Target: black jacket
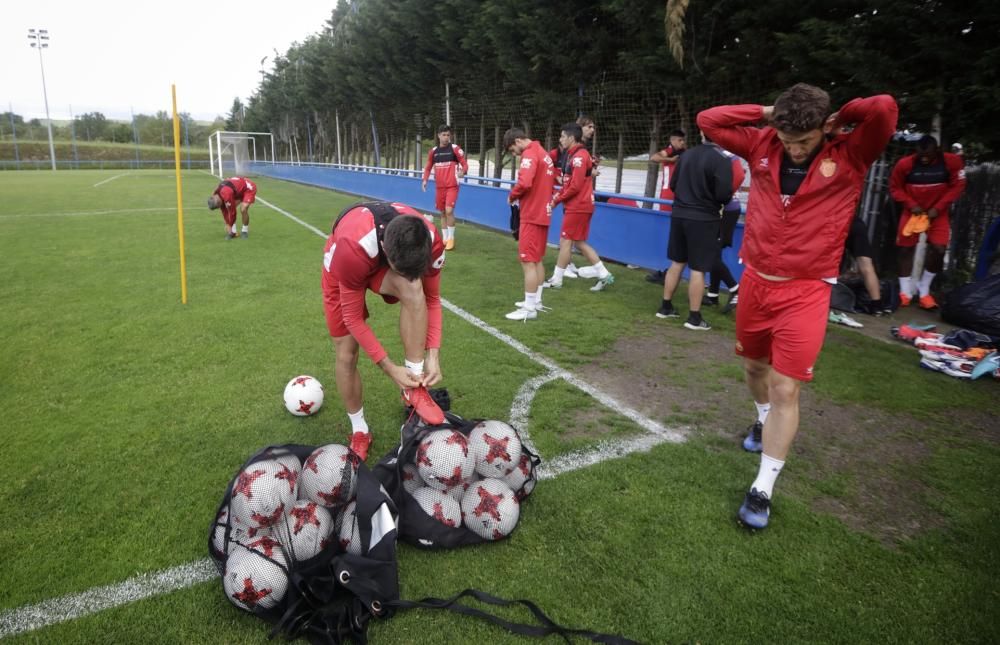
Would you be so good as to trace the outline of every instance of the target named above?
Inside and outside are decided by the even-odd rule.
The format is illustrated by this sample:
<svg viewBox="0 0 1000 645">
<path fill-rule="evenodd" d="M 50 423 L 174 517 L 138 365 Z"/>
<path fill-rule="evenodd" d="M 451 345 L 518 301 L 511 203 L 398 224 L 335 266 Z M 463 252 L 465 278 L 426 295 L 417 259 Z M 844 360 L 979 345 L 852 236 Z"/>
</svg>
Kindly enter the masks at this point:
<svg viewBox="0 0 1000 645">
<path fill-rule="evenodd" d="M 705 143 L 688 150 L 678 159 L 670 179 L 670 189 L 675 193 L 671 217 L 707 221 L 718 220 L 721 216 L 721 208 L 732 199 L 733 193 L 732 161 L 724 155 L 720 147 L 713 143 Z"/>
</svg>

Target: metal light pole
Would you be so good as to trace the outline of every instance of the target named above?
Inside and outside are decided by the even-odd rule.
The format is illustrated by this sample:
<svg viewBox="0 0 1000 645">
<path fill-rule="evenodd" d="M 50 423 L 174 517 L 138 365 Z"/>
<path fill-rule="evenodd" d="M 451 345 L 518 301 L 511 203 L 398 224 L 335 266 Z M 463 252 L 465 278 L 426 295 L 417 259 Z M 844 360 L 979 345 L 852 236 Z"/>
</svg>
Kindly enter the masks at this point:
<svg viewBox="0 0 1000 645">
<path fill-rule="evenodd" d="M 56 160 L 55 156 L 52 129 L 52 124 L 49 112 L 42 54 L 41 50 L 48 47 L 48 31 L 44 29 L 28 29 L 28 37 L 30 41 L 30 46 L 38 49 L 43 87 L 43 94 L 45 105 L 50 153 L 52 171 L 56 171 Z"/>
</svg>

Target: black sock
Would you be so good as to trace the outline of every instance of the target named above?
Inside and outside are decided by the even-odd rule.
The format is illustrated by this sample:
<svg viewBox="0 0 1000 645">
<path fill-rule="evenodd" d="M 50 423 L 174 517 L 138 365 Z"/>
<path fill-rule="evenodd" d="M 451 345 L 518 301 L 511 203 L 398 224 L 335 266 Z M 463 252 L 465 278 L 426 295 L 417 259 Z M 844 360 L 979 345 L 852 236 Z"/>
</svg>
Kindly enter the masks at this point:
<svg viewBox="0 0 1000 645">
<path fill-rule="evenodd" d="M 667 299 L 663 299 L 662 304 L 662 308 L 667 309 L 672 309 L 672 305 L 671 300 Z"/>
<path fill-rule="evenodd" d="M 692 323 L 696 324 L 700 323 L 702 319 L 700 311 L 689 311 L 689 319 Z"/>
</svg>

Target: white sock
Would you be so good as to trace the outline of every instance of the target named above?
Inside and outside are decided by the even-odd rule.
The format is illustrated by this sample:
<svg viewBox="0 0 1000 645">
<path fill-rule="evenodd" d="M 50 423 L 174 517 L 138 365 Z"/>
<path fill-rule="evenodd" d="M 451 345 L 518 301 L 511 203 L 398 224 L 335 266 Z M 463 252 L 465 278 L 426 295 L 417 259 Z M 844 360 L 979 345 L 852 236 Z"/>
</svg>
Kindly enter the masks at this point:
<svg viewBox="0 0 1000 645">
<path fill-rule="evenodd" d="M 405 367 L 411 372 L 418 377 L 423 375 L 424 371 L 424 361 L 422 360 L 416 362 L 408 360 L 404 360 Z"/>
<path fill-rule="evenodd" d="M 237 227 L 235 223 L 234 223 L 231 228 L 232 235 L 237 233 Z"/>
<path fill-rule="evenodd" d="M 535 310 L 537 305 L 537 296 L 535 292 L 525 292 L 524 308 L 530 310 Z"/>
<path fill-rule="evenodd" d="M 931 284 L 936 274 L 925 270 L 918 284 L 918 290 L 921 297 L 929 295 Z"/>
<path fill-rule="evenodd" d="M 243 227 L 242 225 L 242 232 L 248 232 L 248 225 L 244 225 Z"/>
<path fill-rule="evenodd" d="M 577 271 L 577 268 L 573 262 L 570 262 L 565 269 L 566 270 Z"/>
<path fill-rule="evenodd" d="M 768 414 L 770 409 L 770 403 L 759 403 L 755 401 L 755 405 L 757 409 L 758 416 L 758 420 L 761 424 L 765 423 Z"/>
<path fill-rule="evenodd" d="M 369 429 L 366 421 L 364 417 L 364 410 L 363 407 L 355 413 L 347 413 L 352 427 L 352 432 L 357 432 L 368 433 Z"/>
<path fill-rule="evenodd" d="M 908 276 L 904 277 L 900 276 L 899 279 L 900 289 L 900 293 L 909 296 L 913 296 L 913 291 L 912 278 Z"/>
<path fill-rule="evenodd" d="M 562 282 L 565 271 L 565 268 L 562 268 L 557 265 L 554 269 L 552 280 L 557 283 Z"/>
<path fill-rule="evenodd" d="M 774 484 L 785 462 L 770 457 L 762 453 L 760 467 L 757 477 L 750 488 L 755 488 L 759 492 L 765 493 L 770 500 L 773 496 L 773 490 Z"/>
<path fill-rule="evenodd" d="M 597 277 L 600 279 L 604 279 L 609 275 L 609 271 L 604 267 L 602 260 L 597 263 L 591 266 L 597 271 Z"/>
<path fill-rule="evenodd" d="M 444 235 L 446 240 L 454 239 L 455 233 L 455 226 L 450 226 L 446 227 L 446 231 Z"/>
<path fill-rule="evenodd" d="M 720 297 L 718 293 L 714 293 L 709 290 L 709 291 L 706 292 L 707 297 L 712 298 L 716 298 Z"/>
</svg>

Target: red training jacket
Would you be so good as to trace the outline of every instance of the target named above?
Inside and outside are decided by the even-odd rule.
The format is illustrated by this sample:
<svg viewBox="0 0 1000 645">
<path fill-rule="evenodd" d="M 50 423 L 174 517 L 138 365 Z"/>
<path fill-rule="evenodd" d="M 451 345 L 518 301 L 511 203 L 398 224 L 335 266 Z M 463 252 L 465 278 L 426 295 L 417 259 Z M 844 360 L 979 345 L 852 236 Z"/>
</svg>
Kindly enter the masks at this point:
<svg viewBox="0 0 1000 645">
<path fill-rule="evenodd" d="M 509 195 L 508 201 L 520 200 L 520 214 L 521 222 L 545 226 L 549 225 L 552 216 L 548 209 L 554 185 L 555 173 L 551 158 L 538 141 L 533 140 L 523 152 L 516 182 Z"/>
<path fill-rule="evenodd" d="M 898 110 L 895 100 L 887 94 L 849 101 L 839 111 L 839 122 L 857 124 L 852 132 L 835 136 L 824 142 L 796 194 L 785 200 L 780 191 L 780 169 L 785 150 L 773 127 L 756 128 L 743 125 L 762 121 L 764 107 L 757 105 L 720 106 L 698 113 L 697 124 L 712 141 L 748 161 L 751 174 L 750 195 L 747 208 L 745 234 L 740 254 L 748 266 L 762 273 L 780 277 L 824 279 L 837 276 L 846 238 L 860 197 L 866 171 L 884 149 L 896 126 Z"/>
<path fill-rule="evenodd" d="M 369 279 L 387 263 L 380 251 L 374 217 L 369 209 L 360 206 L 348 212 L 328 237 L 324 248 L 322 282 L 324 300 L 328 307 L 332 305 L 334 297 L 332 287 L 338 283 L 343 320 L 349 331 L 373 362 L 377 363 L 386 357 L 387 353 L 366 321 L 365 295 Z M 442 310 L 440 298 L 440 273 L 445 259 L 444 244 L 431 219 L 403 204 L 393 203 L 393 207 L 403 216 L 411 216 L 423 218 L 432 236 L 431 265 L 422 279 L 427 308 L 427 333 L 425 343 L 427 349 L 441 348 Z"/>
<path fill-rule="evenodd" d="M 955 202 L 965 189 L 966 182 L 964 166 L 964 162 L 961 156 L 949 153 L 941 153 L 940 157 L 929 166 L 923 166 L 918 163 L 918 155 L 914 154 L 903 157 L 895 166 L 890 177 L 890 193 L 895 201 L 902 203 L 909 212 L 925 209 L 936 208 L 940 215 L 948 216 L 950 205 Z"/>
<path fill-rule="evenodd" d="M 231 177 L 226 180 L 236 188 L 234 192 L 230 187 L 220 183 L 212 194 L 218 194 L 222 201 L 222 210 L 224 214 L 234 218 L 236 215 L 236 204 L 242 201 L 244 194 L 248 191 L 256 193 L 256 186 L 253 182 L 241 177 Z"/>
<path fill-rule="evenodd" d="M 576 144 L 566 152 L 566 166 L 563 170 L 563 188 L 553 198 L 552 203 L 553 207 L 563 202 L 565 212 L 590 213 L 594 212 L 593 184 L 590 176 L 593 165 L 590 154 L 582 144 Z"/>
</svg>

